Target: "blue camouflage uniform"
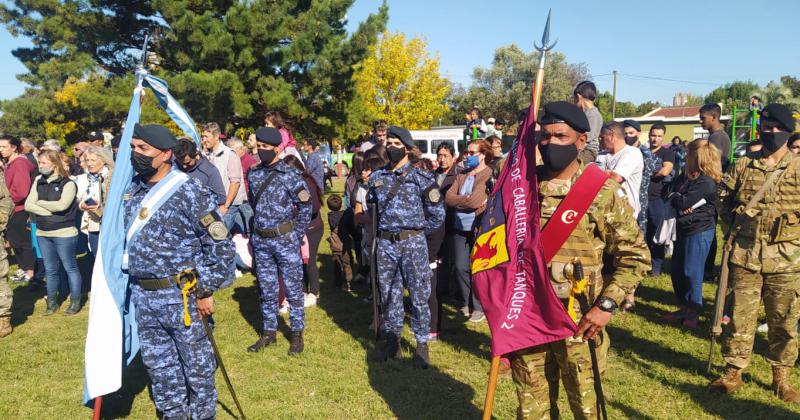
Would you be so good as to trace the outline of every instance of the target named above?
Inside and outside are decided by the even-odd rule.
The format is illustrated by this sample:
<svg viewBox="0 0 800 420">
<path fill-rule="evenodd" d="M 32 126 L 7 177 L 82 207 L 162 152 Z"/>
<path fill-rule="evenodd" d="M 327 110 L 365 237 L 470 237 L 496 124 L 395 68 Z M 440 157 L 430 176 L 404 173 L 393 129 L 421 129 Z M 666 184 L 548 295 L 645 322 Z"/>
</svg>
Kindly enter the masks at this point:
<svg viewBox="0 0 800 420">
<path fill-rule="evenodd" d="M 643 164 L 644 162 L 640 192 L 640 197 L 641 209 L 637 218 L 637 222 L 643 234 L 646 230 L 647 222 L 648 199 L 649 184 L 654 173 L 661 169 L 662 164 L 661 159 L 656 156 L 646 145 L 642 144 L 639 148 L 643 156 Z"/>
<path fill-rule="evenodd" d="M 195 179 L 188 179 L 156 212 L 127 246 L 128 254 L 128 272 L 130 276 L 132 297 L 135 307 L 142 358 L 152 382 L 152 397 L 157 409 L 167 418 L 214 418 L 216 411 L 217 394 L 214 374 L 216 367 L 215 357 L 201 320 L 197 313 L 195 298 L 189 297 L 188 308 L 192 323 L 187 327 L 184 322 L 184 303 L 179 286 L 154 290 L 145 290 L 137 283 L 139 279 L 167 278 L 187 269 L 197 269 L 199 282 L 205 290 L 214 291 L 231 275 L 231 262 L 234 257 L 234 246 L 228 235 L 216 241 L 201 223 L 201 219 L 210 215 L 221 221 L 217 213 L 217 196 Z M 135 177 L 124 198 L 124 219 L 126 228 L 138 217 L 140 204 L 151 187 Z"/>
<path fill-rule="evenodd" d="M 408 288 L 412 303 L 411 327 L 418 343 L 427 343 L 430 326 L 430 310 L 428 303 L 432 273 L 428 261 L 428 252 L 426 236 L 441 226 L 445 216 L 445 209 L 433 174 L 414 168 L 410 163 L 397 170 L 382 169 L 372 174 L 369 181 L 370 200 L 377 203 L 379 211 L 377 265 L 379 287 L 384 316 L 383 331 L 399 336 L 402 332 L 404 316 L 403 287 Z M 403 183 L 393 198 L 389 197 L 392 187 L 404 176 Z M 405 237 L 385 238 L 390 235 L 405 233 Z"/>
<path fill-rule="evenodd" d="M 292 331 L 301 331 L 305 328 L 302 260 L 300 252 L 302 238 L 311 219 L 312 204 L 309 191 L 300 171 L 287 165 L 282 160 L 269 167 L 261 166 L 251 168 L 248 174 L 250 201 L 254 207 L 254 234 L 250 237 L 254 253 L 257 279 L 260 287 L 263 322 L 262 332 L 277 331 L 278 295 L 279 291 L 278 280 L 279 273 L 285 288 L 286 297 L 290 307 L 290 327 Z M 291 231 L 271 238 L 261 236 L 260 231 L 275 229 L 288 222 L 294 223 Z M 268 184 L 259 198 L 255 197 L 266 181 Z"/>
</svg>

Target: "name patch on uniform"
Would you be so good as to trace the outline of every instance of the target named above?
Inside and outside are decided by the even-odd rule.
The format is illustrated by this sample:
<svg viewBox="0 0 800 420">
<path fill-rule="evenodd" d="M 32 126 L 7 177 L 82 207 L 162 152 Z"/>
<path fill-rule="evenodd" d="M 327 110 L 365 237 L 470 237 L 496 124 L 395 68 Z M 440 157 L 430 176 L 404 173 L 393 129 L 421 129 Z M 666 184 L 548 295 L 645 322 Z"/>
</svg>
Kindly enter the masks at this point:
<svg viewBox="0 0 800 420">
<path fill-rule="evenodd" d="M 311 197 L 310 198 L 310 194 L 307 190 L 303 189 L 297 193 L 298 199 L 301 200 L 299 201 L 304 203 L 309 201 Z"/>
<path fill-rule="evenodd" d="M 226 239 L 228 235 L 228 230 L 224 224 L 220 219 L 216 212 L 211 212 L 200 218 L 201 225 L 206 229 L 211 237 L 216 241 L 220 241 Z"/>
</svg>

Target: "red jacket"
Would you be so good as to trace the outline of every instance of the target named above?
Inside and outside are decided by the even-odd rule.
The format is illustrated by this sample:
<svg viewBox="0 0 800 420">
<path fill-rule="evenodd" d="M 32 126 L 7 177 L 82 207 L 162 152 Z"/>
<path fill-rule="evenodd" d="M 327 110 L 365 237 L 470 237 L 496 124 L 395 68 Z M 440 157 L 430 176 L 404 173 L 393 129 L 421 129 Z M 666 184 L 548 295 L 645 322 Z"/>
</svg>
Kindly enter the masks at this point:
<svg viewBox="0 0 800 420">
<path fill-rule="evenodd" d="M 12 200 L 14 204 L 14 212 L 18 212 L 24 210 L 25 201 L 30 191 L 32 181 L 31 177 L 36 168 L 24 155 L 19 155 L 19 157 L 6 164 L 4 173 L 6 184 L 11 194 Z"/>
</svg>

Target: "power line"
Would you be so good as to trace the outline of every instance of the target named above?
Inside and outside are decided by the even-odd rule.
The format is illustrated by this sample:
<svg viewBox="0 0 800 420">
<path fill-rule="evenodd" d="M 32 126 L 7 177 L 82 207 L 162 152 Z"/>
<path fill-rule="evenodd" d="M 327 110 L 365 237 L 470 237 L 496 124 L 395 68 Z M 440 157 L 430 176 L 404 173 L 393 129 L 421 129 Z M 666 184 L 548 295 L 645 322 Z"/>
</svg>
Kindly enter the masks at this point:
<svg viewBox="0 0 800 420">
<path fill-rule="evenodd" d="M 693 81 L 674 79 L 655 76 L 638 75 L 632 74 L 622 73 L 618 73 L 619 75 L 624 76 L 645 79 L 664 81 L 683 83 L 692 84 L 703 85 L 718 86 L 722 85 L 720 83 Z"/>
</svg>

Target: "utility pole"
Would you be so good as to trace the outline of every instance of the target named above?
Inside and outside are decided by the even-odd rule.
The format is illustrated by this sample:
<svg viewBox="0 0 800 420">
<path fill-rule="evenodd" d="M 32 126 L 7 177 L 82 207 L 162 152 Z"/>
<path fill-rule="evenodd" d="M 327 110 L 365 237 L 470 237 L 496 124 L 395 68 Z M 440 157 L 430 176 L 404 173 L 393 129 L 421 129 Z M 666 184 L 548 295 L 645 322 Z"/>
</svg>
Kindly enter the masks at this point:
<svg viewBox="0 0 800 420">
<path fill-rule="evenodd" d="M 617 72 L 615 69 L 613 72 L 613 79 L 612 100 L 612 121 L 615 117 L 616 109 L 616 96 L 617 76 Z"/>
</svg>

